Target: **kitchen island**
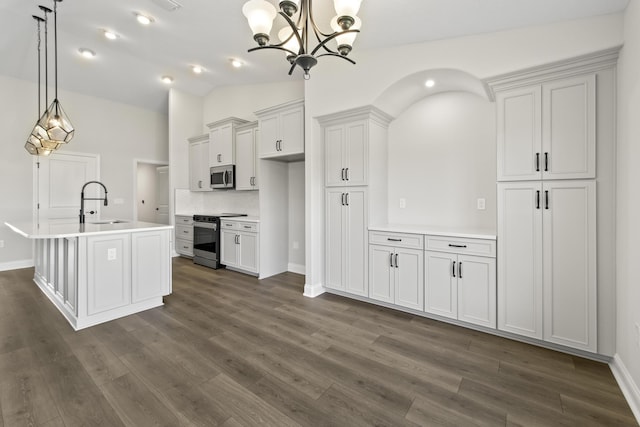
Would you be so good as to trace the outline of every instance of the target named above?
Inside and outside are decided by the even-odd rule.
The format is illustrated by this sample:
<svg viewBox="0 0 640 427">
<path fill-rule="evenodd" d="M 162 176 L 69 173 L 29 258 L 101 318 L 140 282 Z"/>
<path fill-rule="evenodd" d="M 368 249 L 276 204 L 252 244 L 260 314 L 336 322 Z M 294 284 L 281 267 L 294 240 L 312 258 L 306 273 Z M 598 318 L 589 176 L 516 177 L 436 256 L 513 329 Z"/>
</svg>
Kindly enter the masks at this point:
<svg viewBox="0 0 640 427">
<path fill-rule="evenodd" d="M 98 221 L 93 223 L 61 222 L 52 221 L 39 223 L 25 222 L 5 223 L 10 229 L 27 238 L 35 240 L 34 264 L 35 268 L 34 281 L 64 316 L 75 330 L 81 329 L 162 305 L 164 296 L 170 294 L 172 289 L 171 264 L 171 231 L 174 226 L 134 221 Z"/>
</svg>

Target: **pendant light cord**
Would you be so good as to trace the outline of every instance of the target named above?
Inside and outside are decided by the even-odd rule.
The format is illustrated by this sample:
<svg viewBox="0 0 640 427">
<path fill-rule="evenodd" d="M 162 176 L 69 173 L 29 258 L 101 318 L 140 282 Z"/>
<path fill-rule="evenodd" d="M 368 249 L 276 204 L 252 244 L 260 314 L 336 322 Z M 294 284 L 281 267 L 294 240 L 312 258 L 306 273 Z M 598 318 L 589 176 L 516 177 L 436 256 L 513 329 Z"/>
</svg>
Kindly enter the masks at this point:
<svg viewBox="0 0 640 427">
<path fill-rule="evenodd" d="M 54 49 L 55 71 L 55 99 L 58 100 L 58 76 L 57 53 L 57 0 L 54 0 Z M 56 108 L 57 110 L 57 103 Z"/>
<path fill-rule="evenodd" d="M 37 59 L 38 65 L 38 102 L 37 121 L 40 117 L 41 105 L 41 24 L 40 26 L 41 19 L 34 16 L 37 21 L 38 36 L 37 43 L 38 61 Z"/>
</svg>

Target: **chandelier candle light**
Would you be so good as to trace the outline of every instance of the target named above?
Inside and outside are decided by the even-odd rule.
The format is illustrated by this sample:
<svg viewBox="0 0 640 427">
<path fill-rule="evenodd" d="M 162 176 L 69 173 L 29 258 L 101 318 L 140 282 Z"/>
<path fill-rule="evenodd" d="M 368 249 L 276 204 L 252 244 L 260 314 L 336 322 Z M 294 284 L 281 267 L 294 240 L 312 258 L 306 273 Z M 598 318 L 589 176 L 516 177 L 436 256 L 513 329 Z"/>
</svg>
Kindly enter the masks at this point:
<svg viewBox="0 0 640 427">
<path fill-rule="evenodd" d="M 347 56 L 352 49 L 353 43 L 361 27 L 361 20 L 356 16 L 362 0 L 334 0 L 334 7 L 337 15 L 329 23 L 333 33 L 325 33 L 321 31 L 314 20 L 313 13 L 312 0 L 283 0 L 279 2 L 280 11 L 276 12 L 275 7 L 268 0 L 249 0 L 243 7 L 243 13 L 247 19 L 258 46 L 248 50 L 250 52 L 261 49 L 278 49 L 286 52 L 288 61 L 291 65 L 289 76 L 297 66 L 303 69 L 305 79 L 310 79 L 309 70 L 318 63 L 317 58 L 324 56 L 332 56 L 344 59 L 354 64 L 356 63 Z M 270 44 L 270 32 L 277 14 L 281 15 L 288 25 L 279 30 L 278 35 L 280 43 Z M 310 50 L 309 45 L 310 29 L 317 40 L 317 45 Z M 336 39 L 337 52 L 333 50 L 327 45 L 330 41 Z"/>
<path fill-rule="evenodd" d="M 39 119 L 27 141 L 25 148 L 31 155 L 48 155 L 53 151 L 59 148 L 61 144 L 66 144 L 74 137 L 74 129 L 68 117 L 64 111 L 58 99 L 57 36 L 57 3 L 63 0 L 54 0 L 54 49 L 55 71 L 55 98 Z M 52 10 L 41 6 L 39 8 L 45 12 L 45 65 L 48 61 L 47 48 L 47 23 L 46 14 Z M 45 104 L 48 97 L 48 74 L 45 70 Z M 40 71 L 40 38 L 38 38 L 38 74 Z M 40 20 L 34 16 L 38 23 L 38 29 Z M 37 98 L 40 103 L 40 91 Z M 47 64 L 44 69 L 47 70 Z"/>
</svg>

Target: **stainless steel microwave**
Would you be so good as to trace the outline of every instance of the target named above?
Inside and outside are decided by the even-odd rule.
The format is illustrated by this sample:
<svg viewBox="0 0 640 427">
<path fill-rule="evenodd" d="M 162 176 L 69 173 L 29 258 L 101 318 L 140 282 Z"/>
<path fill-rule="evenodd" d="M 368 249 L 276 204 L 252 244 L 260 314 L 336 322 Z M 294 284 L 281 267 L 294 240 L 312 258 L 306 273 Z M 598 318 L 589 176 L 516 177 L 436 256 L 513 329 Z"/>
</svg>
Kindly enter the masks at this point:
<svg viewBox="0 0 640 427">
<path fill-rule="evenodd" d="M 226 166 L 210 167 L 210 185 L 212 189 L 235 189 L 235 165 L 230 165 Z"/>
</svg>

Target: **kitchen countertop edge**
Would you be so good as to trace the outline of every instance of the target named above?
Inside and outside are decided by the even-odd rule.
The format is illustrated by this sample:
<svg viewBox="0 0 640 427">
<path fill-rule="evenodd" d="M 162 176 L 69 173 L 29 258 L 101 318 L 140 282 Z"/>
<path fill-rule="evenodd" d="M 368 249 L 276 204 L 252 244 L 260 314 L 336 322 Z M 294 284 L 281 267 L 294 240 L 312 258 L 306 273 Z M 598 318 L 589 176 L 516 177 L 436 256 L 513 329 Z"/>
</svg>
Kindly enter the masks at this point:
<svg viewBox="0 0 640 427">
<path fill-rule="evenodd" d="M 460 238 L 471 238 L 478 239 L 497 240 L 496 232 L 492 230 L 482 229 L 435 226 L 416 224 L 384 224 L 367 227 L 369 231 L 391 232 L 417 234 L 439 236 L 444 236 Z"/>
</svg>

